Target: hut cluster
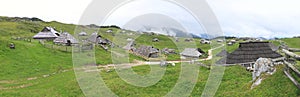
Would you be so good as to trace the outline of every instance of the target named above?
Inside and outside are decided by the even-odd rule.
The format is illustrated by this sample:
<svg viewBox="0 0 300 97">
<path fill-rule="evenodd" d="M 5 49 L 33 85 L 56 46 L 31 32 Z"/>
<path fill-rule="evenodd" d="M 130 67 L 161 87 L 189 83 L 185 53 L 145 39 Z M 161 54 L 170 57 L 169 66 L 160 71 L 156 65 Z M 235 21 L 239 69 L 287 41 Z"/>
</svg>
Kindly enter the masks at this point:
<svg viewBox="0 0 300 97">
<path fill-rule="evenodd" d="M 201 49 L 199 48 L 185 48 L 181 53 L 177 53 L 176 50 L 177 49 L 167 48 L 161 49 L 161 50 L 152 46 L 150 46 L 142 45 L 138 47 L 137 48 L 134 40 L 130 38 L 127 39 L 128 43 L 122 48 L 125 50 L 129 51 L 134 54 L 138 56 L 142 57 L 146 59 L 153 58 L 157 58 L 161 55 L 160 54 L 170 55 L 171 54 L 178 54 L 184 59 L 192 59 L 201 57 L 201 56 L 206 53 Z M 153 38 L 152 42 L 159 42 L 159 39 L 157 38 Z M 188 40 L 190 40 L 189 38 Z"/>
<path fill-rule="evenodd" d="M 87 41 L 101 46 L 103 49 L 108 50 L 109 47 L 114 47 L 113 41 L 112 43 L 110 40 L 106 39 L 100 35 L 96 32 L 92 33 L 89 37 L 89 38 L 86 39 Z"/>
<path fill-rule="evenodd" d="M 229 39 L 226 41 L 228 46 L 231 46 L 239 42 L 261 42 L 267 39 L 259 38 L 245 37 L 241 37 L 239 38 L 233 38 Z M 218 42 L 223 42 L 223 40 L 218 40 Z"/>
<path fill-rule="evenodd" d="M 122 48 L 125 50 L 129 51 L 134 54 L 138 56 L 142 57 L 146 59 L 151 58 L 157 58 L 159 57 L 159 53 L 160 53 L 159 49 L 152 47 L 154 46 L 149 46 L 141 45 L 141 46 L 137 48 L 135 47 L 136 45 L 134 41 L 135 40 L 131 40 Z"/>
<path fill-rule="evenodd" d="M 58 44 L 70 46 L 73 44 L 78 44 L 78 42 L 72 35 L 67 32 L 59 32 L 54 29 L 55 28 L 49 27 L 44 27 L 46 28 L 42 29 L 42 31 L 37 33 L 37 34 L 33 36 L 33 39 L 42 40 L 52 41 L 56 44 Z"/>
<path fill-rule="evenodd" d="M 202 44 L 210 44 L 212 42 L 210 41 L 205 39 L 201 39 L 200 42 Z"/>
<path fill-rule="evenodd" d="M 33 36 L 33 39 L 35 39 L 43 41 L 53 41 L 54 44 L 67 46 L 71 46 L 79 43 L 79 41 L 73 36 L 70 33 L 66 32 L 59 32 L 53 28 L 51 27 L 44 27 L 40 32 Z M 91 43 L 96 44 L 102 47 L 103 49 L 108 50 L 109 47 L 113 47 L 114 45 L 110 40 L 103 38 L 100 34 L 99 36 L 97 32 L 93 33 L 89 36 L 86 32 L 81 32 L 79 33 L 78 34 L 79 38 L 84 37 L 86 38 L 82 39 L 82 41 L 86 43 Z M 112 31 L 110 28 L 107 32 L 107 33 L 111 33 Z"/>
</svg>

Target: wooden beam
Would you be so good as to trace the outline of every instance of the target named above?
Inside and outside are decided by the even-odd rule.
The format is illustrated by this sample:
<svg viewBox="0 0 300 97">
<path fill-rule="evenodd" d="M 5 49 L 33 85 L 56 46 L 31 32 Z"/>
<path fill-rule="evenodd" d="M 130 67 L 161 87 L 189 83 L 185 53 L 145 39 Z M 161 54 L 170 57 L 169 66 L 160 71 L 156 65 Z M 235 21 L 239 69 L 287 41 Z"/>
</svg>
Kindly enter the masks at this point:
<svg viewBox="0 0 300 97">
<path fill-rule="evenodd" d="M 288 71 L 284 70 L 285 75 L 293 82 L 295 86 L 297 86 L 298 89 L 300 89 L 300 85 L 297 81 L 297 80 L 294 79 Z"/>
<path fill-rule="evenodd" d="M 289 48 L 288 50 L 292 52 L 300 52 L 300 49 L 296 48 Z"/>
<path fill-rule="evenodd" d="M 290 63 L 286 61 L 284 61 L 284 62 L 288 68 L 292 69 L 300 78 L 300 71 L 296 68 Z"/>
<path fill-rule="evenodd" d="M 300 56 L 296 54 L 285 49 L 281 50 L 287 55 L 294 58 L 298 60 L 300 60 Z"/>
</svg>

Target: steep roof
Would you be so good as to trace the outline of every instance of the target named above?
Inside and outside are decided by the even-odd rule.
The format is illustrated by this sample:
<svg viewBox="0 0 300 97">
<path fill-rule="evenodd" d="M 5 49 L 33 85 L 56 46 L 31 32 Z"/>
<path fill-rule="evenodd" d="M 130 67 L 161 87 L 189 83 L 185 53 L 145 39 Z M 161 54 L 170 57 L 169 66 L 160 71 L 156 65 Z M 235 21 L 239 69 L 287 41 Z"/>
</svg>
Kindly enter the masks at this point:
<svg viewBox="0 0 300 97">
<path fill-rule="evenodd" d="M 150 57 L 150 55 L 155 53 L 159 53 L 158 49 L 155 48 L 151 46 L 141 46 L 133 52 L 135 52 L 135 53 L 140 55 L 141 56 L 146 57 Z"/>
<path fill-rule="evenodd" d="M 185 48 L 184 51 L 181 52 L 180 55 L 190 57 L 200 57 L 202 55 L 198 50 L 197 48 Z"/>
<path fill-rule="evenodd" d="M 269 42 L 247 42 L 245 43 L 240 43 L 239 48 L 233 52 L 227 55 L 226 60 L 226 64 L 237 64 L 244 63 L 255 62 L 258 58 L 262 57 L 263 58 L 279 58 L 283 56 L 279 54 L 271 49 Z"/>
<path fill-rule="evenodd" d="M 98 37 L 97 39 L 99 44 L 108 44 L 112 42 L 107 39 L 101 38 L 103 37 Z"/>
<path fill-rule="evenodd" d="M 59 34 L 54 28 L 50 27 L 45 27 L 42 31 L 33 36 L 33 39 L 54 39 L 58 37 L 59 35 Z"/>
<path fill-rule="evenodd" d="M 64 33 L 61 33 L 59 37 L 53 40 L 54 43 L 68 43 L 68 40 L 73 44 L 79 43 L 78 42 L 72 35 L 67 32 L 62 32 Z"/>
<path fill-rule="evenodd" d="M 131 50 L 135 43 L 133 42 L 135 41 L 130 41 L 127 45 L 122 48 L 126 50 Z"/>
<path fill-rule="evenodd" d="M 99 36 L 97 32 L 94 33 L 93 32 L 87 40 L 88 40 L 88 41 L 96 43 L 97 41 L 98 36 Z"/>
<path fill-rule="evenodd" d="M 87 33 L 85 32 L 81 32 L 77 35 L 82 36 L 87 36 Z"/>
</svg>

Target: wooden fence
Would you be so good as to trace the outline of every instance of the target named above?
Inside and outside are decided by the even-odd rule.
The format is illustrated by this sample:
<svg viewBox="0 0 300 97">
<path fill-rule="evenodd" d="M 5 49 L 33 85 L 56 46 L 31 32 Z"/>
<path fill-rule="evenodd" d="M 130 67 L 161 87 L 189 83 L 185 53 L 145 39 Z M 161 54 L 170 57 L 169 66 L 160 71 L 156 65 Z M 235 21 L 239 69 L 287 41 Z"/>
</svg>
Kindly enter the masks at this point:
<svg viewBox="0 0 300 97">
<path fill-rule="evenodd" d="M 72 52 L 72 47 L 70 46 L 62 46 L 51 44 L 46 43 L 43 41 L 39 41 L 40 45 L 41 43 L 45 48 L 54 49 L 52 50 L 57 50 L 65 52 Z"/>
<path fill-rule="evenodd" d="M 285 69 L 284 72 L 287 77 L 291 80 L 298 89 L 300 89 L 300 85 L 298 81 L 294 78 L 293 77 L 290 73 L 288 69 Z"/>
<path fill-rule="evenodd" d="M 300 52 L 300 49 L 296 48 L 289 48 L 288 50 L 292 52 Z"/>
<path fill-rule="evenodd" d="M 17 40 L 21 41 L 32 42 L 32 38 L 24 37 L 11 37 L 12 40 Z"/>
<path fill-rule="evenodd" d="M 54 49 L 52 50 L 57 50 L 65 52 L 74 52 L 72 51 L 77 52 L 83 52 L 92 50 L 94 47 L 92 44 L 86 45 L 76 45 L 68 46 L 58 45 L 45 43 L 44 41 L 39 41 L 40 45 L 41 43 L 45 48 Z M 74 50 L 73 48 L 74 46 Z"/>
<path fill-rule="evenodd" d="M 299 90 L 300 88 L 300 84 L 298 80 L 295 80 L 300 78 L 300 70 L 299 72 L 298 68 L 295 67 L 294 64 L 287 62 L 289 61 L 284 61 L 284 63 L 286 66 L 285 70 L 284 71 L 285 75 L 294 83 L 294 85 L 298 87 Z M 282 51 L 286 54 L 286 57 L 287 59 L 291 57 L 292 58 L 299 60 L 300 58 L 300 56 L 292 52 L 291 52 L 288 50 L 283 49 Z M 295 74 L 295 76 L 291 75 L 294 74 Z M 293 73 L 290 73 L 291 72 Z"/>
</svg>

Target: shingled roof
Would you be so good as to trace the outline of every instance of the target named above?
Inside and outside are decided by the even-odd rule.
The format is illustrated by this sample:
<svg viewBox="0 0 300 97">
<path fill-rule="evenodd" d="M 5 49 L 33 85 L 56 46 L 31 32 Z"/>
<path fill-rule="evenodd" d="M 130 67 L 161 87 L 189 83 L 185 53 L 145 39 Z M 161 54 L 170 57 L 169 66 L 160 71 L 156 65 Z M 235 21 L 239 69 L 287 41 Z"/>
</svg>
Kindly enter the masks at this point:
<svg viewBox="0 0 300 97">
<path fill-rule="evenodd" d="M 151 46 L 141 46 L 133 52 L 135 52 L 135 53 L 143 57 L 151 58 L 150 57 L 152 58 L 157 57 L 159 56 L 157 55 L 159 52 L 159 50 Z"/>
<path fill-rule="evenodd" d="M 135 44 L 134 41 L 130 41 L 127 45 L 122 48 L 126 50 L 131 50 Z"/>
<path fill-rule="evenodd" d="M 200 57 L 202 55 L 200 51 L 196 48 L 185 48 L 180 54 L 181 56 L 192 57 Z"/>
<path fill-rule="evenodd" d="M 98 39 L 97 39 L 99 36 L 97 32 L 94 32 L 94 34 L 93 32 L 87 40 L 91 42 L 96 43 Z"/>
<path fill-rule="evenodd" d="M 85 32 L 81 32 L 77 35 L 82 36 L 87 36 L 87 33 Z"/>
<path fill-rule="evenodd" d="M 50 27 L 45 27 L 42 31 L 33 36 L 33 39 L 54 39 L 60 36 L 59 35 L 59 34 L 54 28 Z"/>
<path fill-rule="evenodd" d="M 77 44 L 78 42 L 72 35 L 67 32 L 62 32 L 64 33 L 60 33 L 62 34 L 57 38 L 54 40 L 52 41 L 55 43 L 67 44 L 69 40 L 71 44 Z"/>
<path fill-rule="evenodd" d="M 264 58 L 271 58 L 273 59 L 282 57 L 283 56 L 279 54 L 271 49 L 269 42 L 247 42 L 245 43 L 240 43 L 239 48 L 233 52 L 227 55 L 226 60 L 226 64 L 238 64 L 254 62 L 259 58 L 261 57 Z"/>
</svg>

